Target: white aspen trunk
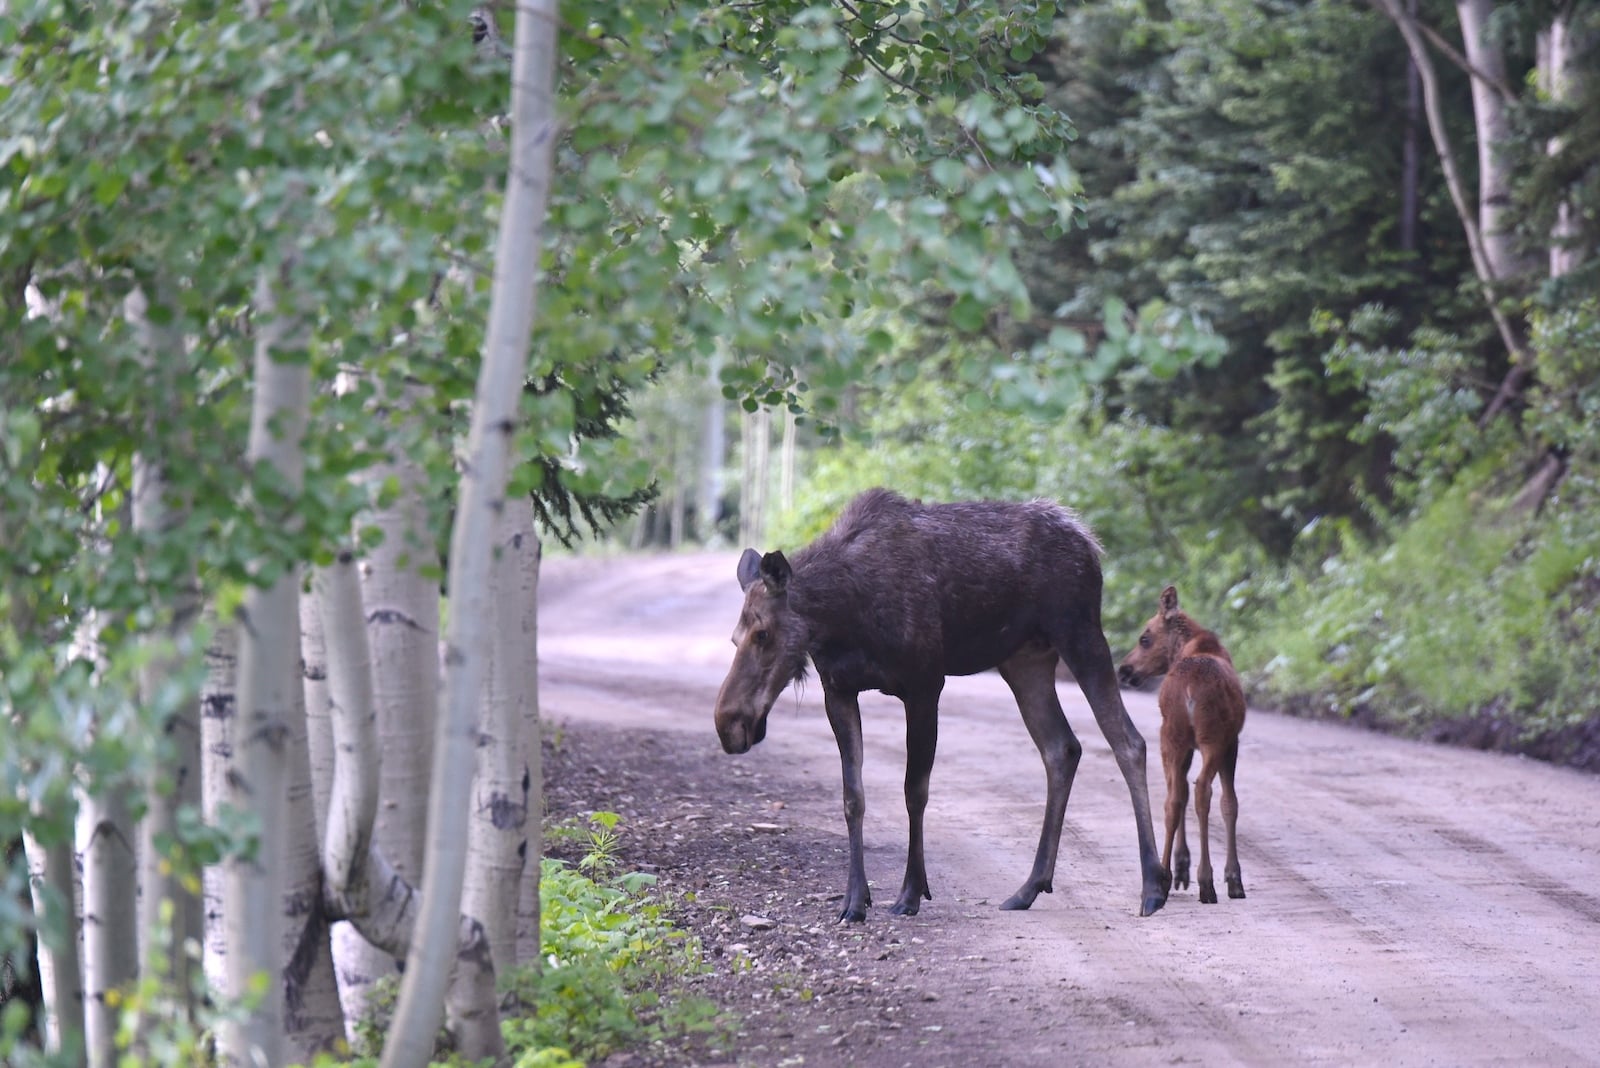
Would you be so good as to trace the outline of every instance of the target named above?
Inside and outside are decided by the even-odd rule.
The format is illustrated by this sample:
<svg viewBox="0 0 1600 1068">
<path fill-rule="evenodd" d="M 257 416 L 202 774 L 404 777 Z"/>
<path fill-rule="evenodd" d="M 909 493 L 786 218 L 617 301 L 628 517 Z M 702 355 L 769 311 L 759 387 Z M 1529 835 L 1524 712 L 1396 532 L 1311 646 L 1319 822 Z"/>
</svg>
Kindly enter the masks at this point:
<svg viewBox="0 0 1600 1068">
<path fill-rule="evenodd" d="M 201 810 L 201 719 L 199 703 L 192 701 L 168 715 L 162 725 L 163 752 L 144 787 L 146 812 L 139 829 L 139 959 L 147 970 L 158 964 L 192 1020 L 196 1008 L 194 962 L 190 947 L 199 947 L 204 937 L 202 901 L 186 884 L 174 847 L 180 810 Z M 133 529 L 143 537 L 159 539 L 172 519 L 166 499 L 169 487 L 158 458 L 140 452 L 133 459 L 131 507 Z M 185 351 L 185 342 L 174 330 L 157 328 L 148 318 L 148 300 L 138 287 L 125 299 L 125 312 L 138 340 L 141 360 L 163 380 L 172 357 Z M 169 607 L 166 637 L 180 640 L 190 633 L 198 611 L 197 583 L 191 573 Z M 169 659 L 157 657 L 140 670 L 140 700 L 147 707 L 158 699 L 171 677 L 175 664 Z M 141 1017 L 142 1034 L 157 1022 L 155 1013 Z"/>
<path fill-rule="evenodd" d="M 516 962 L 518 907 L 525 859 L 528 855 L 527 827 L 532 798 L 523 739 L 529 706 L 533 703 L 539 546 L 531 501 L 525 496 L 508 498 L 501 513 L 493 571 L 489 653 L 472 790 L 468 859 L 464 879 L 464 912 L 482 923 L 497 971 L 508 971 Z"/>
<path fill-rule="evenodd" d="M 722 494 L 727 444 L 726 421 L 726 402 L 720 391 L 721 352 L 717 351 L 713 355 L 709 372 L 710 393 L 705 408 L 697 514 L 698 536 L 703 543 L 711 544 L 717 539 L 716 524 Z"/>
<path fill-rule="evenodd" d="M 236 1066 L 286 1064 L 286 1026 L 284 988 L 278 981 L 289 927 L 284 912 L 291 835 L 289 799 L 298 716 L 303 720 L 298 618 L 299 578 L 291 568 L 266 588 L 252 588 L 247 595 L 240 623 L 238 705 L 226 795 L 229 804 L 256 817 L 259 832 L 253 857 L 235 857 L 225 864 L 222 917 L 227 941 L 227 995 L 243 999 L 264 974 L 268 980 L 255 1008 L 222 1026 L 219 1046 L 224 1063 Z M 300 363 L 278 363 L 273 357 L 288 335 L 288 322 L 277 306 L 270 275 L 264 272 L 257 287 L 254 395 L 247 459 L 274 466 L 291 492 L 300 490 L 303 473 L 302 443 L 309 399 L 309 368 Z"/>
<path fill-rule="evenodd" d="M 526 572 L 519 570 L 519 580 L 529 583 L 518 601 L 523 611 L 523 639 L 526 691 L 519 734 L 528 801 L 528 820 L 526 828 L 523 870 L 517 900 L 518 964 L 536 964 L 542 960 L 541 890 L 543 794 L 542 737 L 539 702 L 538 603 L 542 547 L 535 537 L 531 562 L 526 556 L 521 559 Z"/>
<path fill-rule="evenodd" d="M 553 99 L 558 11 L 555 0 L 527 0 L 516 7 L 511 83 L 512 135 L 505 199 L 502 207 L 484 359 L 480 370 L 451 543 L 448 586 L 451 602 L 446 646 L 443 696 L 429 802 L 421 916 L 411 944 L 393 1025 L 383 1056 L 382 1068 L 424 1068 L 431 1052 L 453 957 L 459 961 L 461 873 L 464 868 L 478 705 L 487 668 L 494 536 L 503 500 L 537 296 L 538 267 L 557 127 Z M 501 1041 L 497 1011 L 480 1018 L 455 1019 L 458 1048 L 469 1059 L 498 1054 Z"/>
<path fill-rule="evenodd" d="M 286 738 L 289 749 L 285 859 L 285 887 L 280 910 L 287 924 L 279 958 L 283 991 L 286 1052 L 293 1063 L 310 1064 L 317 1053 L 334 1050 L 345 1037 L 345 1023 L 334 972 L 327 910 L 322 905 L 323 878 L 315 806 L 315 786 L 309 759 L 308 722 L 304 700 L 304 667 L 299 655 L 302 644 L 298 604 L 292 621 L 296 669 L 290 681 L 290 720 Z M 297 575 L 294 589 L 299 599 L 300 585 Z"/>
<path fill-rule="evenodd" d="M 794 502 L 798 426 L 797 417 L 792 410 L 784 408 L 784 426 L 781 449 L 780 484 L 780 508 L 786 514 L 793 510 Z"/>
<path fill-rule="evenodd" d="M 317 571 L 316 596 L 326 623 L 330 703 L 336 760 L 330 797 L 328 827 L 322 851 L 323 897 L 329 914 L 346 919 L 359 935 L 389 956 L 404 956 L 413 934 L 419 899 L 402 875 L 390 866 L 373 841 L 375 815 L 379 805 L 379 744 L 374 720 L 370 653 L 366 636 L 360 587 L 352 554 L 345 551 L 331 567 Z M 497 1019 L 494 972 L 482 925 L 465 916 L 457 926 L 457 957 L 448 999 L 456 1017 Z M 468 1036 L 472 1041 L 462 1046 L 485 1050 L 482 1036 Z M 497 1054 L 498 1044 L 481 1055 Z"/>
<path fill-rule="evenodd" d="M 1495 0 L 1458 0 L 1457 9 L 1463 36 L 1465 56 L 1473 73 L 1470 79 L 1479 166 L 1478 223 L 1491 279 L 1499 284 L 1520 274 L 1528 266 L 1520 259 L 1505 219 L 1511 205 L 1511 162 L 1507 153 L 1512 134 L 1508 102 L 1501 91 L 1507 79 L 1503 47 L 1489 36 L 1489 24 Z"/>
<path fill-rule="evenodd" d="M 236 626 L 231 622 L 223 623 L 212 618 L 213 634 L 205 655 L 207 674 L 201 690 L 202 806 L 208 824 L 216 825 L 227 797 L 227 773 L 232 758 L 237 701 L 238 637 Z M 227 945 L 223 923 L 223 871 L 219 865 L 206 868 L 203 878 L 203 914 L 205 919 L 203 963 L 208 989 L 224 990 L 227 979 Z"/>
<path fill-rule="evenodd" d="M 1538 72 L 1540 88 L 1551 101 L 1564 102 L 1572 99 L 1576 46 L 1571 31 L 1570 12 L 1563 10 L 1554 15 L 1548 28 L 1540 35 Z M 1572 272 L 1581 261 L 1581 251 L 1571 243 L 1577 232 L 1577 221 L 1571 202 L 1564 199 L 1558 206 L 1556 220 L 1552 229 L 1548 260 L 1549 277 L 1558 278 Z M 1563 140 L 1554 137 L 1547 143 L 1547 152 L 1553 156 L 1562 150 Z"/>
<path fill-rule="evenodd" d="M 326 895 L 340 903 L 339 912 L 358 912 L 360 903 L 347 900 L 364 872 L 379 802 L 379 741 L 375 726 L 371 659 L 365 633 L 363 603 L 353 556 L 346 550 L 330 567 L 317 569 L 314 580 L 315 599 L 328 630 L 328 689 L 335 760 L 329 798 L 327 829 L 323 837 L 322 860 Z"/>
<path fill-rule="evenodd" d="M 85 1031 L 90 1068 L 112 1068 L 117 1062 L 115 1041 L 120 1015 L 116 994 L 137 980 L 138 864 L 134 849 L 135 830 L 131 816 L 127 784 L 117 781 L 100 781 L 80 802 L 79 830 L 83 885 L 83 954 L 85 1005 Z"/>
<path fill-rule="evenodd" d="M 1424 111 L 1449 194 L 1467 240 L 1477 278 L 1489 313 L 1512 360 L 1513 366 L 1480 417 L 1480 426 L 1488 424 L 1502 412 L 1519 389 L 1529 367 L 1529 359 L 1517 331 L 1500 306 L 1496 289 L 1503 278 L 1496 273 L 1464 184 L 1456 165 L 1454 152 L 1442 111 L 1437 74 L 1417 20 L 1400 7 L 1400 0 L 1372 0 L 1373 4 L 1397 25 L 1414 63 L 1422 85 Z M 1474 89 L 1484 80 L 1474 75 Z"/>
<path fill-rule="evenodd" d="M 129 783 L 121 769 L 107 774 L 91 776 L 79 789 L 76 834 L 79 873 L 81 877 L 82 955 L 86 1051 L 91 1068 L 110 1068 L 116 1060 L 115 1040 L 119 1016 L 117 992 L 137 979 L 137 886 L 138 864 L 134 846 L 136 834 L 131 815 Z M 101 621 L 92 609 L 79 625 L 73 641 L 73 656 L 100 668 L 103 662 L 98 636 Z M 92 728 L 98 737 L 105 728 L 97 717 Z"/>
<path fill-rule="evenodd" d="M 437 566 L 437 545 L 428 524 L 426 472 L 402 447 L 370 476 L 376 483 L 394 479 L 400 490 L 392 503 L 365 518 L 384 532 L 383 541 L 361 565 L 361 592 L 371 659 L 371 682 L 379 740 L 378 793 L 374 843 L 398 873 L 411 887 L 421 884 L 427 797 L 438 706 L 439 584 L 421 569 Z M 373 945 L 347 923 L 335 927 L 334 948 L 342 998 L 351 1023 L 367 1017 L 371 984 L 399 972 L 396 956 Z M 418 387 L 408 385 L 389 398 L 404 428 L 415 426 L 414 412 L 425 402 Z"/>
<path fill-rule="evenodd" d="M 765 539 L 767 491 L 770 468 L 770 411 L 763 407 L 754 412 L 746 412 L 741 423 L 742 450 L 743 454 L 741 498 L 741 543 L 747 546 L 762 545 Z"/>
<path fill-rule="evenodd" d="M 71 838 L 46 846 L 25 830 L 24 846 L 28 861 L 32 901 L 40 932 L 37 949 L 37 964 L 43 996 L 43 1017 L 38 1026 L 48 1052 L 60 1055 L 65 1064 L 84 1064 L 85 1010 L 79 946 L 80 928 L 74 898 L 74 853 Z"/>
<path fill-rule="evenodd" d="M 318 843 L 326 842 L 329 803 L 336 764 L 324 625 L 319 596 L 301 596 L 300 614 L 304 701 L 306 710 L 307 746 Z"/>
<path fill-rule="evenodd" d="M 686 514 L 687 484 L 682 467 L 675 452 L 674 459 L 674 483 L 670 500 L 669 548 L 675 550 L 680 549 L 684 538 L 684 527 Z"/>
</svg>

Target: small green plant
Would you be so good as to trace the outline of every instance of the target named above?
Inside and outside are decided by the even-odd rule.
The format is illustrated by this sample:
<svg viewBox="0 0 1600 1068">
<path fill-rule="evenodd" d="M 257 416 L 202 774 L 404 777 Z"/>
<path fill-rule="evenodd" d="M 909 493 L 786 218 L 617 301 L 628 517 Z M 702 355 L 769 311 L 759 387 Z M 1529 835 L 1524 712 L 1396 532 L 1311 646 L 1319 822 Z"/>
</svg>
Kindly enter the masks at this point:
<svg viewBox="0 0 1600 1068">
<path fill-rule="evenodd" d="M 526 1009 L 525 1016 L 510 1011 L 502 1024 L 509 1055 L 519 1067 L 557 1068 L 604 1056 L 621 1049 L 700 1036 L 714 1038 L 728 1028 L 723 1016 L 711 1001 L 685 992 L 684 981 L 704 968 L 698 941 L 672 925 L 671 903 L 657 891 L 655 875 L 619 870 L 617 814 L 594 813 L 576 832 L 570 825 L 558 836 L 587 843 L 588 851 L 574 864 L 546 858 L 541 875 L 541 960 L 537 966 L 517 969 L 501 979 L 509 1004 Z"/>
</svg>

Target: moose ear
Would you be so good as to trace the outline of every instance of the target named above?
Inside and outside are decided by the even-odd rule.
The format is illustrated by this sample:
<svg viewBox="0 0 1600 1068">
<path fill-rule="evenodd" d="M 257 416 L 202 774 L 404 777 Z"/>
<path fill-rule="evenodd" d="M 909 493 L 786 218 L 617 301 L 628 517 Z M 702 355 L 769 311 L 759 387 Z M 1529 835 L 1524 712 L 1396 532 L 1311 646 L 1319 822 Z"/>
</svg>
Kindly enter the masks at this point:
<svg viewBox="0 0 1600 1068">
<path fill-rule="evenodd" d="M 737 566 L 736 574 L 742 592 L 747 590 L 758 578 L 761 561 L 761 556 L 756 550 L 747 548 L 742 555 Z"/>
<path fill-rule="evenodd" d="M 1170 615 L 1177 612 L 1179 608 L 1178 595 L 1175 586 L 1169 585 L 1162 592 L 1160 599 L 1160 605 L 1163 615 Z"/>
<path fill-rule="evenodd" d="M 792 572 L 788 562 L 781 552 L 775 550 L 762 557 L 760 563 L 760 573 L 769 593 L 775 596 L 783 594 L 786 590 Z"/>
</svg>

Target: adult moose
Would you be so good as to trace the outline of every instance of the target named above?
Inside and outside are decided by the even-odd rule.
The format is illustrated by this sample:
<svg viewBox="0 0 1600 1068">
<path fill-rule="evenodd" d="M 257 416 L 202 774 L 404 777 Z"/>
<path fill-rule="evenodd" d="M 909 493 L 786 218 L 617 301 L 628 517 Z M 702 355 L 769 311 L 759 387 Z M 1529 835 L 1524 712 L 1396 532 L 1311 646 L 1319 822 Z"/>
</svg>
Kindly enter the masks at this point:
<svg viewBox="0 0 1600 1068">
<path fill-rule="evenodd" d="M 924 863 L 923 818 L 936 746 L 939 699 L 947 676 L 997 669 L 1010 688 L 1046 767 L 1047 793 L 1045 817 L 1032 872 L 1001 908 L 1028 909 L 1039 893 L 1051 891 L 1065 809 L 1082 750 L 1062 711 L 1054 684 L 1058 659 L 1071 668 L 1119 764 L 1132 798 L 1143 878 L 1141 915 L 1150 915 L 1166 901 L 1149 808 L 1145 743 L 1125 711 L 1101 620 L 1100 545 L 1072 512 L 1048 502 L 978 502 L 926 505 L 878 488 L 855 498 L 829 531 L 788 560 L 779 552 L 744 551 L 736 572 L 746 598 L 734 633 L 735 658 L 717 699 L 714 721 L 724 750 L 742 754 L 764 738 L 769 712 L 780 693 L 814 663 L 841 758 L 851 867 L 840 920 L 864 921 L 870 899 L 863 859 L 862 734 L 858 696 L 871 689 L 899 698 L 905 706 L 907 737 L 905 793 L 910 833 L 905 879 L 891 913 L 914 915 L 930 893 Z"/>
</svg>

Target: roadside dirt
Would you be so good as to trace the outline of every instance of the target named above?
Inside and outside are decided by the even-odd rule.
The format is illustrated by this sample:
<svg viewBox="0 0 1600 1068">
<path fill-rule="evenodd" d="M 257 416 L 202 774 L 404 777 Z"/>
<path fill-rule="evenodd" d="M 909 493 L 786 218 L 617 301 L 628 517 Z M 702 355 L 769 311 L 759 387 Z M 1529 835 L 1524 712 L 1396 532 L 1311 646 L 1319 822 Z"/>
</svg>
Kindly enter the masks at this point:
<svg viewBox="0 0 1600 1068">
<path fill-rule="evenodd" d="M 837 753 L 815 687 L 779 698 L 766 741 L 740 758 L 722 754 L 710 721 L 739 602 L 732 553 L 707 554 L 546 560 L 541 598 L 541 698 L 549 739 L 546 803 L 554 816 L 609 809 L 623 815 L 621 849 L 629 864 L 658 872 L 663 890 L 695 894 L 678 919 L 702 940 L 714 969 L 695 984 L 743 1021 L 731 1051 L 669 1050 L 667 1064 L 855 1065 L 861 1068 L 1183 1064 L 1600 1065 L 1600 778 L 1513 757 L 1451 749 L 1252 710 L 1239 759 L 1240 851 L 1248 899 L 1200 906 L 1193 890 L 1176 892 L 1161 913 L 1139 919 L 1137 849 L 1126 790 L 1075 686 L 1063 683 L 1060 696 L 1086 750 L 1068 809 L 1055 891 L 1023 913 L 997 911 L 1029 870 L 1043 809 L 1043 770 L 1004 686 L 995 675 L 949 680 L 926 825 L 931 900 L 915 918 L 888 915 L 904 869 L 903 719 L 896 701 L 866 694 L 866 862 L 876 901 L 865 925 L 836 924 L 846 860 Z M 1150 695 L 1126 694 L 1130 714 L 1150 741 L 1159 718 Z M 612 1068 L 661 1062 L 662 1054 L 639 1051 L 610 1058 Z M 1160 833 L 1161 768 L 1153 753 L 1149 773 Z"/>
</svg>

